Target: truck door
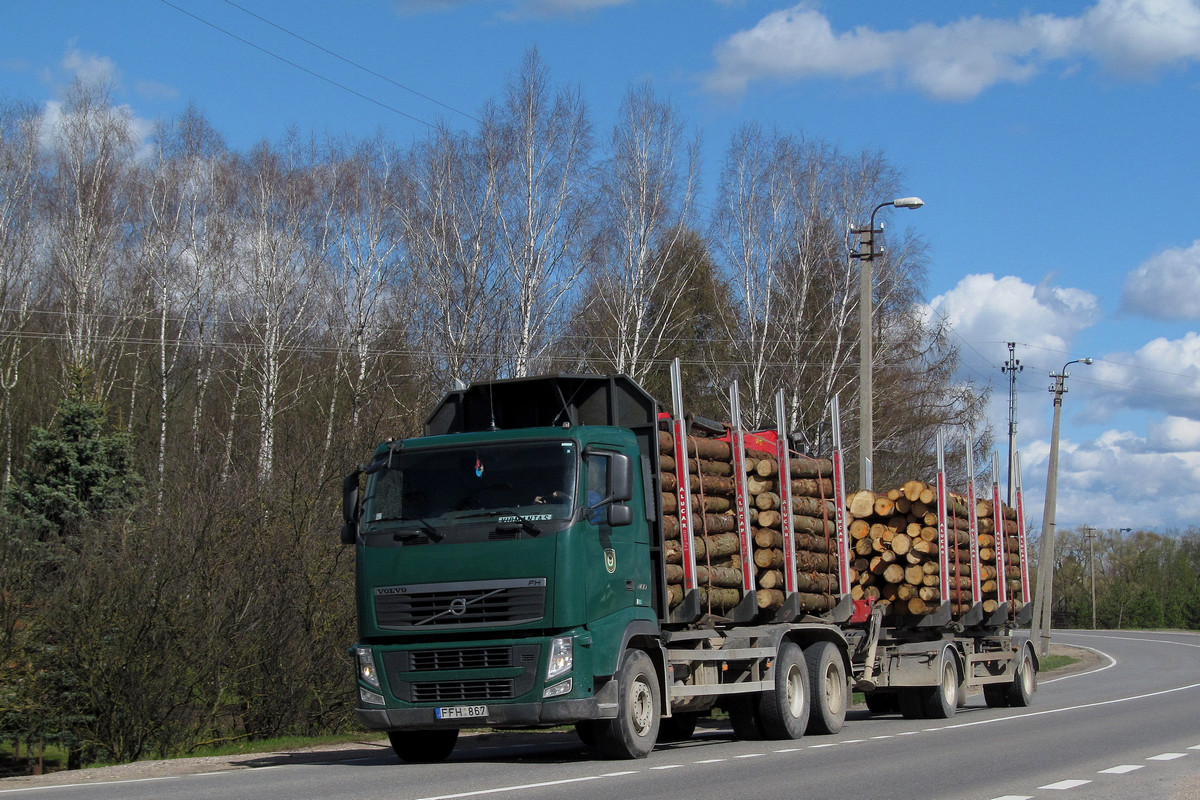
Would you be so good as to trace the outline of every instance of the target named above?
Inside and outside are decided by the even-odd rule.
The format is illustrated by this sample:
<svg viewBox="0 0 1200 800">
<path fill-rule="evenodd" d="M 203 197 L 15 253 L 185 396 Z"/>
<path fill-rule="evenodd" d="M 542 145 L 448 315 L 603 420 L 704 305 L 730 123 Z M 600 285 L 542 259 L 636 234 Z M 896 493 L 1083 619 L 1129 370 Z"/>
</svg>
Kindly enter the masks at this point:
<svg viewBox="0 0 1200 800">
<path fill-rule="evenodd" d="M 635 605 L 649 605 L 649 559 L 646 550 L 648 531 L 643 515 L 631 508 L 638 493 L 614 484 L 614 478 L 620 482 L 613 465 L 615 453 L 599 450 L 590 450 L 585 453 L 584 499 L 585 517 L 589 531 L 595 532 L 587 547 L 588 617 L 594 620 Z M 625 459 L 623 466 L 630 469 L 638 463 L 637 459 Z M 626 482 L 636 483 L 638 476 L 630 473 Z"/>
</svg>

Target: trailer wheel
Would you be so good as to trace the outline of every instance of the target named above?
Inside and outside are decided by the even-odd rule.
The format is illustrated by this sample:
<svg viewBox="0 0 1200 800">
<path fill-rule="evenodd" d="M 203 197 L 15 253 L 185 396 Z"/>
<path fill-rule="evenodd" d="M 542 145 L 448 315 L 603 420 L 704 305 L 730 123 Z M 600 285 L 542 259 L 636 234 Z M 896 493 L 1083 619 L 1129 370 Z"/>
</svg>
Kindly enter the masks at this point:
<svg viewBox="0 0 1200 800">
<path fill-rule="evenodd" d="M 723 702 L 722 706 L 728 714 L 731 726 L 736 738 L 742 740 L 760 740 L 766 738 L 759 714 L 760 699 L 758 694 L 737 696 Z"/>
<path fill-rule="evenodd" d="M 389 731 L 388 736 L 392 749 L 401 760 L 411 763 L 433 763 L 442 761 L 453 751 L 459 734 L 458 729 L 418 730 Z"/>
<path fill-rule="evenodd" d="M 877 691 L 865 693 L 865 701 L 868 709 L 872 715 L 879 715 L 897 713 L 899 712 L 898 695 L 894 692 L 882 692 Z"/>
<path fill-rule="evenodd" d="M 925 717 L 931 719 L 947 719 L 953 716 L 957 710 L 959 695 L 959 673 L 956 660 L 949 651 L 944 651 L 940 674 L 941 678 L 938 685 L 930 688 L 925 691 L 924 703 Z"/>
<path fill-rule="evenodd" d="M 810 734 L 835 734 L 843 728 L 848 704 L 847 697 L 849 688 L 843 660 L 836 646 L 828 640 L 812 643 L 804 652 L 810 683 L 811 710 L 806 732 Z"/>
<path fill-rule="evenodd" d="M 598 726 L 597 746 L 606 757 L 617 759 L 644 758 L 653 750 L 659 732 L 661 701 L 657 674 L 649 656 L 641 650 L 627 650 L 615 678 L 618 682 L 618 713 L 616 718 L 606 721 Z"/>
<path fill-rule="evenodd" d="M 992 708 L 1007 707 L 1009 704 L 1008 692 L 1010 687 L 1003 684 L 988 684 L 983 687 L 983 693 L 987 707 Z"/>
<path fill-rule="evenodd" d="M 1036 690 L 1036 669 L 1029 651 L 1025 649 L 1022 653 L 1013 682 L 1006 690 L 1006 694 L 1009 704 L 1015 707 L 1027 707 L 1032 703 L 1033 695 Z"/>
<path fill-rule="evenodd" d="M 688 740 L 692 737 L 696 728 L 699 715 L 698 712 L 678 712 L 669 717 L 661 718 L 658 737 L 658 742 L 679 742 Z"/>
<path fill-rule="evenodd" d="M 926 690 L 922 688 L 900 688 L 896 694 L 899 710 L 904 719 L 919 719 L 924 718 L 925 710 L 924 695 Z"/>
<path fill-rule="evenodd" d="M 805 657 L 800 647 L 792 642 L 784 642 L 780 648 L 774 667 L 774 689 L 762 692 L 759 699 L 759 718 L 766 737 L 770 739 L 799 739 L 804 734 L 810 716 L 810 682 Z"/>
</svg>

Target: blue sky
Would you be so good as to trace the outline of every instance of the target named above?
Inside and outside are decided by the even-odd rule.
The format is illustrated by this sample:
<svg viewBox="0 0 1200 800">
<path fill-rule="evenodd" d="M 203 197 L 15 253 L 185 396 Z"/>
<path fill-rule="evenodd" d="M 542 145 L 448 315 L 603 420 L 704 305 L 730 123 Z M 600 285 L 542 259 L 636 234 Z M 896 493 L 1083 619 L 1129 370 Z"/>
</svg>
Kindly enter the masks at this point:
<svg viewBox="0 0 1200 800">
<path fill-rule="evenodd" d="M 194 102 L 236 150 L 280 136 L 291 124 L 306 132 L 368 136 L 378 130 L 405 144 L 439 118 L 468 129 L 484 100 L 498 97 L 528 48 L 537 46 L 557 85 L 578 85 L 602 135 L 630 84 L 648 79 L 704 137 L 705 180 L 711 190 L 731 130 L 750 121 L 825 140 L 848 152 L 878 148 L 905 174 L 904 194 L 920 195 L 928 205 L 891 221 L 919 232 L 930 244 L 929 312 L 952 320 L 964 358 L 964 377 L 994 388 L 992 421 L 1002 438 L 1007 425 L 1006 341 L 1015 341 L 1024 370 L 1019 376 L 1018 425 L 1029 516 L 1040 523 L 1052 408 L 1048 375 L 1073 358 L 1094 357 L 1094 366 L 1073 365 L 1064 406 L 1058 524 L 1166 530 L 1200 524 L 1200 117 L 1200 2 L 1193 0 L 1061 0 L 1057 2 L 767 2 L 763 0 L 285 0 L 0 0 L 0 96 L 51 104 L 75 75 L 106 76 L 145 128 Z"/>
</svg>

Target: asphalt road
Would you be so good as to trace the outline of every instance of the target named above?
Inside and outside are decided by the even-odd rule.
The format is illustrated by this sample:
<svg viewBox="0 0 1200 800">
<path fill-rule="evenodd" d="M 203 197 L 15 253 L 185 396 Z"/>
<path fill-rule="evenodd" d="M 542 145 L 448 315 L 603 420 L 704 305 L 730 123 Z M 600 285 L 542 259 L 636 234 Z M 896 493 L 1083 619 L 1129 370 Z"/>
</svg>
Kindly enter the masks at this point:
<svg viewBox="0 0 1200 800">
<path fill-rule="evenodd" d="M 865 710 L 852 711 L 841 734 L 786 742 L 740 742 L 722 727 L 701 728 L 688 743 L 660 746 L 645 761 L 601 761 L 570 733 L 527 733 L 464 737 L 449 761 L 434 765 L 400 764 L 383 745 L 360 745 L 330 753 L 269 755 L 246 760 L 214 759 L 164 774 L 76 773 L 79 782 L 42 786 L 39 779 L 0 780 L 0 798 L 147 798 L 293 800 L 300 798 L 418 800 L 439 798 L 611 800 L 615 798 L 737 800 L 850 798 L 902 800 L 1082 799 L 1200 800 L 1200 634 L 1141 632 L 1056 633 L 1056 642 L 1094 649 L 1100 656 L 1090 671 L 1059 677 L 1043 676 L 1033 706 L 1027 709 L 987 709 L 978 694 L 949 721 L 905 720 L 898 716 L 870 717 Z"/>
</svg>

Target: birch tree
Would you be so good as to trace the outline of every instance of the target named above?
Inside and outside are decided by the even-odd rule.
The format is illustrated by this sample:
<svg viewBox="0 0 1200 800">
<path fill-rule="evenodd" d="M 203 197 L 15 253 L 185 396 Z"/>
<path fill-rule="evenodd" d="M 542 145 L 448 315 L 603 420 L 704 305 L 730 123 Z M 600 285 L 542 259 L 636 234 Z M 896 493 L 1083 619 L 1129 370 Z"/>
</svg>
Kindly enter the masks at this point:
<svg viewBox="0 0 1200 800">
<path fill-rule="evenodd" d="M 482 135 L 487 175 L 494 185 L 489 192 L 507 284 L 506 311 L 510 316 L 510 341 L 505 351 L 506 373 L 518 377 L 527 375 L 562 322 L 563 313 L 589 260 L 592 241 L 589 222 L 592 208 L 588 178 L 592 140 L 586 106 L 578 89 L 551 90 L 549 71 L 535 50 L 528 51 L 519 74 L 506 85 L 503 101 L 485 108 Z"/>
<path fill-rule="evenodd" d="M 603 248 L 591 276 L 583 313 L 596 319 L 598 329 L 605 331 L 594 342 L 606 367 L 641 381 L 656 359 L 662 358 L 666 339 L 673 333 L 674 309 L 688 288 L 670 268 L 691 217 L 699 166 L 699 138 L 686 139 L 683 124 L 671 102 L 658 99 L 648 83 L 631 88 L 622 102 L 599 179 L 601 203 L 597 211 L 601 219 Z"/>
<path fill-rule="evenodd" d="M 50 248 L 55 267 L 57 287 L 64 318 L 68 367 L 86 368 L 105 397 L 110 393 L 130 321 L 122 306 L 128 296 L 122 283 L 129 278 L 129 235 L 136 205 L 133 200 L 136 167 L 133 157 L 136 143 L 127 112 L 113 106 L 107 86 L 76 83 L 70 88 L 58 114 L 47 119 L 54 168 L 48 194 L 52 210 L 50 221 Z"/>
<path fill-rule="evenodd" d="M 504 346 L 502 335 L 507 307 L 505 273 L 498 251 L 494 193 L 500 188 L 490 174 L 478 140 L 440 128 L 427 139 L 417 144 L 407 159 L 397 209 L 403 228 L 409 261 L 420 299 L 413 311 L 414 322 L 413 339 L 421 363 L 428 368 L 433 392 L 496 375 Z"/>
<path fill-rule="evenodd" d="M 292 396 L 285 384 L 286 370 L 298 356 L 302 345 L 324 309 L 318 309 L 320 253 L 324 252 L 323 244 L 312 242 L 313 190 L 311 171 L 294 160 L 295 153 L 281 152 L 263 143 L 245 160 L 243 178 L 245 191 L 240 210 L 243 228 L 234 275 L 238 295 L 230 300 L 230 315 L 244 344 L 245 362 L 254 380 L 258 404 L 258 433 L 257 472 L 261 481 L 270 478 L 274 468 L 277 416 Z"/>
<path fill-rule="evenodd" d="M 374 374 L 381 346 L 392 331 L 395 305 L 405 294 L 407 283 L 400 275 L 400 262 L 403 251 L 399 220 L 394 213 L 398 179 L 395 154 L 389 144 L 379 139 L 343 146 L 331 145 L 322 169 L 321 207 L 326 214 L 323 222 L 328 250 L 326 260 L 330 268 L 329 333 L 335 349 L 335 377 L 329 402 L 323 462 L 329 456 L 342 387 L 347 390 L 350 426 L 357 430 L 370 377 Z"/>
<path fill-rule="evenodd" d="M 36 264 L 39 219 L 35 210 L 41 177 L 38 138 L 41 117 L 30 107 L 13 104 L 0 105 L 0 413 L 3 429 L 3 464 L 0 468 L 0 496 L 8 485 L 11 476 L 13 439 L 13 394 L 18 385 L 22 363 L 28 351 L 25 339 L 33 309 L 33 289 L 37 281 Z"/>
</svg>

